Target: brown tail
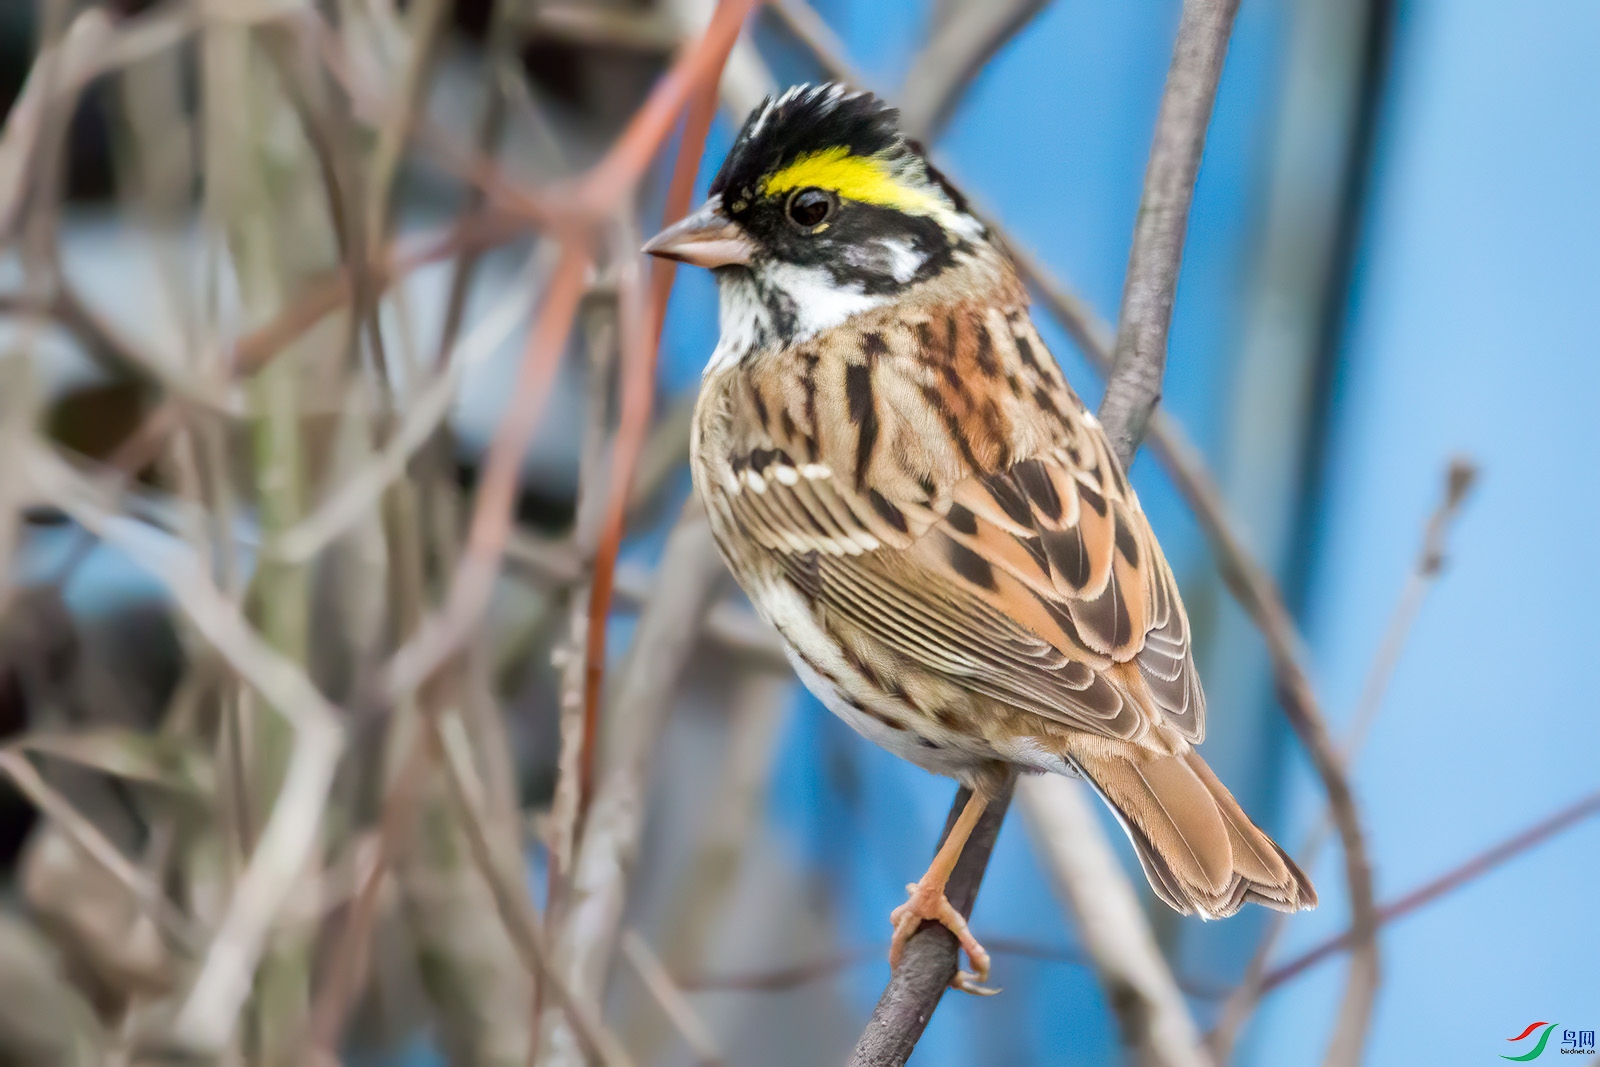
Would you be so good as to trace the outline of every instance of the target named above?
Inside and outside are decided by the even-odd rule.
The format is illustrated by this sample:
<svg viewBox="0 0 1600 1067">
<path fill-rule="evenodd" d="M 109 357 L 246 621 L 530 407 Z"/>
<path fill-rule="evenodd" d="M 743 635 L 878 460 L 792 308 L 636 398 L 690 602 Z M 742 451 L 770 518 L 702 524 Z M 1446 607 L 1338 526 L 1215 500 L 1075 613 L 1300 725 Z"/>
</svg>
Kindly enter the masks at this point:
<svg viewBox="0 0 1600 1067">
<path fill-rule="evenodd" d="M 1249 900 L 1284 912 L 1314 908 L 1318 900 L 1312 884 L 1283 850 L 1245 815 L 1235 799 L 1196 752 L 1164 757 L 1129 743 L 1098 743 L 1093 751 L 1073 752 L 1071 759 L 1118 816 L 1134 845 L 1151 887 L 1169 905 L 1180 912 L 1216 919 L 1234 914 Z"/>
</svg>

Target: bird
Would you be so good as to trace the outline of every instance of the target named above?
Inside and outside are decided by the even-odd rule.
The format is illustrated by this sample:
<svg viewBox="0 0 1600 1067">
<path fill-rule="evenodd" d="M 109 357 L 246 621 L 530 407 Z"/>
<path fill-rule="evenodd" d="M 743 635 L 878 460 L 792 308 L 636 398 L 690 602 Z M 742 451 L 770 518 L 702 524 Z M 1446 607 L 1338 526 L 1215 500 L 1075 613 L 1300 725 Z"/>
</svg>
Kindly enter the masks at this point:
<svg viewBox="0 0 1600 1067">
<path fill-rule="evenodd" d="M 972 964 L 951 985 L 986 995 L 991 958 L 944 893 L 952 869 L 985 808 L 1013 771 L 1073 775 L 1086 781 L 1119 819 L 1155 894 L 1177 912 L 1221 919 L 1251 901 L 1285 912 L 1315 907 L 1316 892 L 1304 872 L 1248 815 L 1199 755 L 1206 713 L 1188 619 L 1172 571 L 1104 430 L 1066 380 L 1031 319 L 1028 296 L 1001 241 L 899 125 L 898 111 L 870 93 L 833 83 L 796 86 L 766 99 L 742 124 L 700 207 L 644 244 L 643 252 L 712 270 L 719 287 L 719 339 L 706 364 L 692 426 L 691 471 L 720 553 L 758 613 L 780 633 L 797 676 L 822 703 L 867 739 L 972 791 L 931 865 L 892 914 L 891 968 L 899 968 L 907 940 L 928 919 L 950 928 Z"/>
</svg>

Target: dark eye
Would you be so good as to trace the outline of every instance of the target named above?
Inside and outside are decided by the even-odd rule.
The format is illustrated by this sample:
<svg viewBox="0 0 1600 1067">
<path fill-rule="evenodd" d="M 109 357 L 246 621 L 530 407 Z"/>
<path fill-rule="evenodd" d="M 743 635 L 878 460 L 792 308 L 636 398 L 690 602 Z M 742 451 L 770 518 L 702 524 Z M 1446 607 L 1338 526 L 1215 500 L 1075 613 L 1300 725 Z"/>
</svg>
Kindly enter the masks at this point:
<svg viewBox="0 0 1600 1067">
<path fill-rule="evenodd" d="M 813 187 L 806 187 L 798 190 L 790 196 L 787 207 L 787 213 L 790 220 L 800 227 L 808 229 L 818 226 L 828 218 L 834 207 L 833 197 L 826 191 Z"/>
</svg>

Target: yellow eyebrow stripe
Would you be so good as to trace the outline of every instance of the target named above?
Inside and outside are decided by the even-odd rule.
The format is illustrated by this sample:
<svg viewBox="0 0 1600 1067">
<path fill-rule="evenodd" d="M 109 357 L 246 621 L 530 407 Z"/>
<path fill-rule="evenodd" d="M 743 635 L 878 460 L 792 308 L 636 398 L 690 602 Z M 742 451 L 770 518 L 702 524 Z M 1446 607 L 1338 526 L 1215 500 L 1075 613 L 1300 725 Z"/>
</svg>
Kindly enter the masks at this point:
<svg viewBox="0 0 1600 1067">
<path fill-rule="evenodd" d="M 802 156 L 765 180 L 760 189 L 766 195 L 778 195 L 794 189 L 813 186 L 833 190 L 842 198 L 887 207 L 916 215 L 935 215 L 947 208 L 937 196 L 924 190 L 909 188 L 898 181 L 887 163 L 874 158 L 851 154 L 847 147 L 838 146 Z"/>
</svg>

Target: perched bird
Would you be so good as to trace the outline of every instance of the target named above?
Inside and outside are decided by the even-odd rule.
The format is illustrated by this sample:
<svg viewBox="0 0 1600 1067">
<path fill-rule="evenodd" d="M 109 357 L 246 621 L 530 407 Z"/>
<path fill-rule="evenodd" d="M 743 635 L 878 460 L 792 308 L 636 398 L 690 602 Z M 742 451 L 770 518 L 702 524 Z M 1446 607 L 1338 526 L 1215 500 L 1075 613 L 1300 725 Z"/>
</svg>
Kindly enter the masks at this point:
<svg viewBox="0 0 1600 1067">
<path fill-rule="evenodd" d="M 694 421 L 691 469 L 722 555 L 761 615 L 780 631 L 797 674 L 826 705 L 860 733 L 907 760 L 970 786 L 973 797 L 931 866 L 893 915 L 892 965 L 922 920 L 939 920 L 956 934 L 974 966 L 953 984 L 983 993 L 989 958 L 943 893 L 951 868 L 1006 768 L 1081 775 L 1119 816 L 1155 892 L 1177 911 L 1222 918 L 1252 900 L 1283 911 L 1314 907 L 1316 895 L 1304 873 L 1246 814 L 1198 754 L 1205 709 L 1186 616 L 1170 567 L 1098 422 L 1068 384 L 1030 319 L 1027 296 L 1004 249 L 898 125 L 898 113 L 869 94 L 823 84 L 793 88 L 761 105 L 744 124 L 700 209 L 646 243 L 646 252 L 713 269 L 720 288 L 720 338 L 707 367 Z"/>
</svg>

